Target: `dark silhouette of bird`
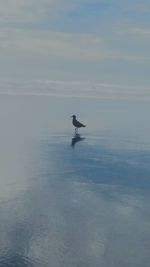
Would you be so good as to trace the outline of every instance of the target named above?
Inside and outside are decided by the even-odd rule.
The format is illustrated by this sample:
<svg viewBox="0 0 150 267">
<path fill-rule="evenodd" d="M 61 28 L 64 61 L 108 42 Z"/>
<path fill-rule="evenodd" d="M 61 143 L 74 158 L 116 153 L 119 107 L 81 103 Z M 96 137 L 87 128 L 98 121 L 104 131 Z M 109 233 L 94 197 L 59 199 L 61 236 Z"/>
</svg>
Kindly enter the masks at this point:
<svg viewBox="0 0 150 267">
<path fill-rule="evenodd" d="M 81 123 L 77 120 L 75 115 L 70 116 L 73 118 L 72 121 L 72 123 L 75 127 L 75 133 L 78 133 L 78 128 L 85 127 L 87 126 Z"/>
</svg>

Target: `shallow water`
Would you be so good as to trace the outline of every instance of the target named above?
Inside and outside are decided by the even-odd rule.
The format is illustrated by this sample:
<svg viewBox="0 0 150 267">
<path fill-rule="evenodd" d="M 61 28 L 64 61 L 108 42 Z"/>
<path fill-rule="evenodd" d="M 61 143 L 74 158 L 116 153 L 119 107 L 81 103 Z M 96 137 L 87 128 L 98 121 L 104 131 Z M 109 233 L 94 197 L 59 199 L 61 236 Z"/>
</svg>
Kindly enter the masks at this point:
<svg viewBox="0 0 150 267">
<path fill-rule="evenodd" d="M 149 207 L 150 199 L 150 127 L 147 120 L 150 110 L 148 103 L 123 101 L 108 101 L 72 98 L 15 96 L 2 96 L 0 100 L 0 211 L 0 231 L 1 235 L 0 248 L 0 266 L 38 267 L 78 267 L 100 267 L 150 266 L 149 248 L 150 244 L 150 211 Z M 82 139 L 72 145 L 72 140 L 75 136 L 70 122 L 72 113 L 76 113 L 79 117 L 88 127 L 80 131 Z"/>
</svg>

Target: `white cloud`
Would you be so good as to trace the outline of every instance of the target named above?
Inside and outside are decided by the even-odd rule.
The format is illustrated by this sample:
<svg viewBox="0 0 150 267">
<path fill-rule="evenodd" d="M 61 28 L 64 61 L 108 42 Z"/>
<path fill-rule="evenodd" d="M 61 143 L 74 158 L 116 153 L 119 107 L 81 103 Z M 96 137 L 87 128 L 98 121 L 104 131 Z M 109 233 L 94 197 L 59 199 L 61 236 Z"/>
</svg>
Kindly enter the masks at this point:
<svg viewBox="0 0 150 267">
<path fill-rule="evenodd" d="M 32 58 L 35 54 L 38 57 L 61 57 L 65 59 L 81 60 L 96 61 L 106 58 L 113 58 L 117 57 L 117 53 L 110 51 L 105 47 L 104 40 L 100 37 L 90 34 L 79 34 L 65 33 L 45 31 L 19 30 L 14 30 L 6 29 L 0 33 L 0 45 L 2 49 L 1 51 L 2 55 L 5 51 L 7 53 L 9 52 L 16 53 L 17 58 L 19 55 L 23 56 L 26 54 Z"/>
<path fill-rule="evenodd" d="M 122 25 L 122 27 L 121 28 L 117 30 L 117 34 L 120 35 L 127 35 L 125 36 L 129 35 L 130 37 L 132 36 L 133 38 L 138 37 L 145 38 L 149 38 L 150 36 L 150 27 L 146 27 L 144 28 L 145 27 L 130 26 L 132 25 L 128 26 Z"/>
<path fill-rule="evenodd" d="M 101 3 L 105 1 L 89 0 L 29 0 L 0 0 L 0 74 L 2 78 L 5 73 L 7 77 L 14 76 L 15 68 L 18 77 L 20 73 L 27 76 L 32 73 L 35 79 L 40 74 L 46 78 L 54 79 L 59 76 L 60 79 L 71 77 L 71 74 L 74 80 L 75 73 L 82 78 L 86 79 L 93 75 L 92 80 L 106 81 L 119 80 L 121 76 L 126 78 L 126 71 L 128 75 L 142 63 L 143 65 L 141 68 L 145 73 L 144 68 L 146 69 L 150 58 L 149 51 L 146 47 L 146 43 L 149 39 L 150 33 L 148 26 L 144 28 L 140 25 L 129 20 L 128 25 L 123 24 L 122 14 L 125 10 L 125 1 L 121 2 L 117 0 L 109 2 L 112 8 L 109 9 L 109 17 L 97 17 L 96 21 L 92 15 L 88 16 L 89 8 L 88 4 Z M 126 9 L 131 10 L 131 3 L 127 0 Z M 70 15 L 76 10 L 80 13 L 76 16 Z M 148 2 L 144 1 L 141 6 L 147 6 Z M 81 31 L 80 27 L 80 21 L 83 27 Z M 143 75 L 143 80 L 145 80 L 146 73 Z M 136 3 L 135 10 L 139 4 Z M 114 14 L 119 14 L 115 18 Z M 68 20 L 71 25 L 67 25 Z M 116 25 L 119 25 L 116 31 Z M 131 62 L 132 66 L 129 66 Z M 57 75 L 59 71 L 60 75 Z"/>
<path fill-rule="evenodd" d="M 60 59 L 69 60 L 94 62 L 98 62 L 102 60 L 124 60 L 128 61 L 149 60 L 148 55 L 140 54 L 133 51 L 130 54 L 130 51 L 118 50 L 110 46 L 107 39 L 97 35 L 93 34 L 67 33 L 47 31 L 37 30 L 24 30 L 4 28 L 0 33 L 0 45 L 1 49 L 0 53 L 2 57 L 6 54 L 13 54 L 18 58 L 23 57 L 21 58 L 27 57 L 32 59 L 36 57 L 44 59 L 49 57 L 49 59 L 59 58 Z"/>
<path fill-rule="evenodd" d="M 38 21 L 44 18 L 49 18 L 49 20 L 54 19 L 54 20 L 59 18 L 60 19 L 63 15 L 72 10 L 76 7 L 84 3 L 92 3 L 97 1 L 95 0 L 93 2 L 90 0 L 80 0 L 75 1 L 71 0 L 62 0 L 64 1 L 56 0 L 0 0 L 0 21 L 4 23 L 8 24 L 12 22 L 16 22 L 16 23 Z"/>
<path fill-rule="evenodd" d="M 0 0 L 0 7 L 1 5 L 0 12 L 1 22 L 5 22 L 8 24 L 12 22 L 22 22 L 26 21 L 27 22 L 39 20 L 45 17 L 50 13 L 52 15 L 54 11 L 56 11 L 59 6 L 59 11 L 60 9 L 60 5 L 58 5 L 59 1 L 55 0 L 56 1 L 50 0 L 37 0 L 39 1 L 33 0 L 7 0 Z M 64 9 L 62 8 L 61 8 L 62 11 Z"/>
<path fill-rule="evenodd" d="M 44 80 L 31 80 L 33 81 L 19 82 L 1 82 L 0 89 L 0 94 L 9 95 L 43 96 L 54 96 L 75 97 L 92 98 L 99 99 L 130 100 L 145 100 L 150 101 L 150 91 L 148 87 L 142 87 L 126 86 L 117 84 L 97 83 L 73 81 L 64 82 L 66 81 Z"/>
</svg>

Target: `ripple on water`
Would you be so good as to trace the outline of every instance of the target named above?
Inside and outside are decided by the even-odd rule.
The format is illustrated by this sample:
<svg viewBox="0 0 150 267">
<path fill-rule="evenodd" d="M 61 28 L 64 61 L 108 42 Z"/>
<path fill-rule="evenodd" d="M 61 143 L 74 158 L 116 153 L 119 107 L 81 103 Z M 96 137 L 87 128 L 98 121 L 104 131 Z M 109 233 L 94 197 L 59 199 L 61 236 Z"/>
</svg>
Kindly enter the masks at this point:
<svg viewBox="0 0 150 267">
<path fill-rule="evenodd" d="M 14 254 L 10 252 L 6 251 L 8 252 L 5 251 L 5 255 L 4 253 L 2 257 L 1 255 L 0 262 L 0 267 L 31 267 L 40 266 L 34 262 L 32 261 L 34 260 L 32 260 L 26 256 L 19 254 Z"/>
</svg>

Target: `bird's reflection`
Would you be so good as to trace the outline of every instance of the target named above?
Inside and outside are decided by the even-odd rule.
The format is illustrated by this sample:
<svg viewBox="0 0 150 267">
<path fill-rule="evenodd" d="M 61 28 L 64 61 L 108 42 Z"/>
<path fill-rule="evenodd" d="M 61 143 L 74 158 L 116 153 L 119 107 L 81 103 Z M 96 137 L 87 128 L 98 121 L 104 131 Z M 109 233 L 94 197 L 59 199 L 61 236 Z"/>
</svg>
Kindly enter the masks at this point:
<svg viewBox="0 0 150 267">
<path fill-rule="evenodd" d="M 86 138 L 85 137 L 81 137 L 80 134 L 76 133 L 75 134 L 73 138 L 72 139 L 72 140 L 71 144 L 73 148 L 77 142 L 82 141 Z"/>
</svg>

